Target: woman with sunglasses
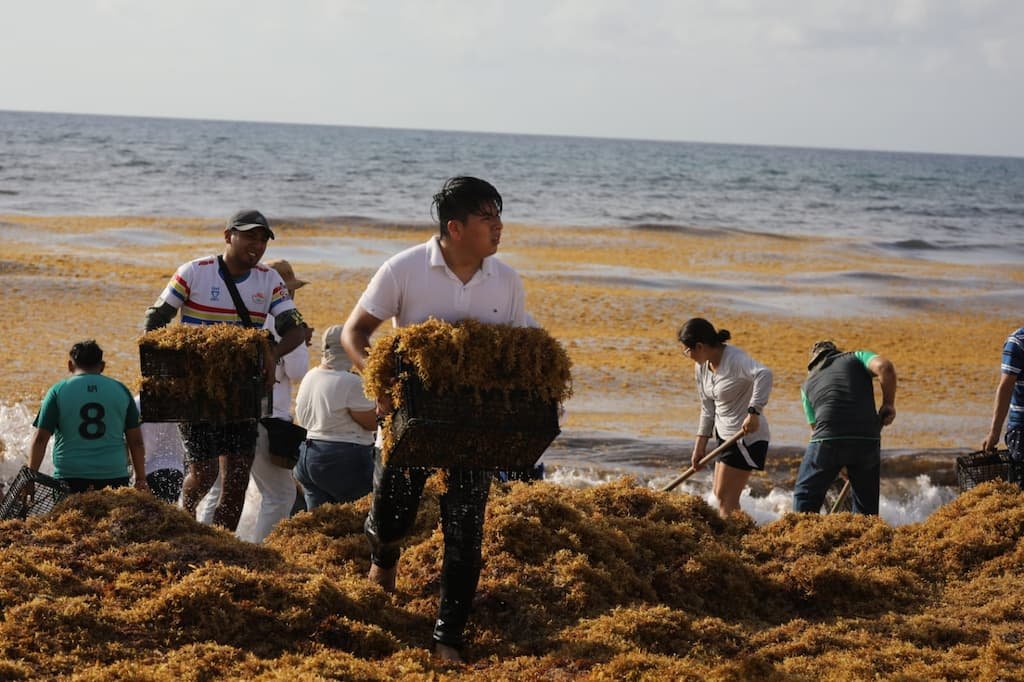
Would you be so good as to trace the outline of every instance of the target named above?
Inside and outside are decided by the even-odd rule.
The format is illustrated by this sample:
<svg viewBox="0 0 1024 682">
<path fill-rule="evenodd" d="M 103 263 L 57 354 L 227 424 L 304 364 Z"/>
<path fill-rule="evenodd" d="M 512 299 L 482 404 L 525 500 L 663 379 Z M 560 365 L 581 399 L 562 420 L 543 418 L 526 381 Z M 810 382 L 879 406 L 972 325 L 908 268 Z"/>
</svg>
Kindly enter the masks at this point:
<svg viewBox="0 0 1024 682">
<path fill-rule="evenodd" d="M 771 391 L 773 378 L 772 371 L 752 358 L 742 350 L 726 343 L 732 336 L 726 329 L 716 330 L 712 324 L 703 318 L 691 318 L 679 329 L 678 336 L 684 355 L 694 361 L 697 393 L 701 403 L 700 421 L 692 455 L 692 465 L 697 469 L 706 452 L 708 440 L 714 435 L 720 444 L 741 431 L 744 435 L 720 456 L 715 464 L 713 490 L 719 504 L 719 514 L 724 517 L 740 509 L 740 496 L 753 470 L 763 470 L 770 436 L 768 424 L 763 414 Z"/>
</svg>

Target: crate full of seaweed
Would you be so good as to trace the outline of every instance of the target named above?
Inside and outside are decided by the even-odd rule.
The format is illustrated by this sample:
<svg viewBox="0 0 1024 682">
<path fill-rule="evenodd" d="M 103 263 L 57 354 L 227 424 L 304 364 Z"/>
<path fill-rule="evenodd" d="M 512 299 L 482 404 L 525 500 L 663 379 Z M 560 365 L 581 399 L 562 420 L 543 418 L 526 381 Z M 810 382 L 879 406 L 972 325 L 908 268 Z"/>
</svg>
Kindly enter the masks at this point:
<svg viewBox="0 0 1024 682">
<path fill-rule="evenodd" d="M 394 409 L 382 424 L 384 462 L 396 466 L 486 469 L 526 469 L 532 466 L 559 433 L 558 408 L 571 394 L 570 360 L 561 345 L 543 329 L 492 325 L 469 320 L 453 324 L 432 320 L 399 329 L 395 335 L 378 340 L 371 349 L 364 374 L 366 394 L 372 399 L 386 398 Z"/>
<path fill-rule="evenodd" d="M 265 331 L 223 324 L 199 326 L 177 324 L 148 332 L 139 339 L 140 362 L 142 378 L 140 394 L 141 417 L 144 422 L 193 422 L 224 423 L 258 418 L 264 411 L 264 400 L 269 400 L 264 378 L 264 366 L 271 347 Z"/>
</svg>

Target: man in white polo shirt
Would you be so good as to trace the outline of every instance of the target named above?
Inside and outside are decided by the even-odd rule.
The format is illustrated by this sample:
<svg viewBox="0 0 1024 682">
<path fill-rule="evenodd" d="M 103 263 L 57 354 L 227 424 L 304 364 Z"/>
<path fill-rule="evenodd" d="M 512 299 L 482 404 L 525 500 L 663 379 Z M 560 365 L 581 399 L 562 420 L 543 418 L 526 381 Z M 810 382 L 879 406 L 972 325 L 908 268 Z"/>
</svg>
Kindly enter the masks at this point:
<svg viewBox="0 0 1024 682">
<path fill-rule="evenodd" d="M 457 177 L 449 179 L 433 198 L 440 234 L 389 259 L 380 267 L 346 321 L 342 333 L 343 346 L 357 368 L 364 368 L 371 336 L 384 320 L 391 319 L 396 327 L 419 323 L 431 317 L 453 323 L 464 319 L 526 327 L 525 294 L 520 276 L 509 266 L 495 258 L 502 232 L 502 197 L 487 181 L 471 177 Z M 448 491 L 440 498 L 445 552 L 442 569 L 439 612 L 433 633 L 435 655 L 445 660 L 460 661 L 463 635 L 480 572 L 484 512 L 493 475 L 487 471 L 450 469 Z M 394 589 L 401 543 L 414 522 L 428 470 L 382 466 L 378 457 L 375 463 L 373 500 L 365 528 L 371 547 L 370 578 L 388 590 Z M 379 414 L 390 406 L 378 405 Z"/>
</svg>

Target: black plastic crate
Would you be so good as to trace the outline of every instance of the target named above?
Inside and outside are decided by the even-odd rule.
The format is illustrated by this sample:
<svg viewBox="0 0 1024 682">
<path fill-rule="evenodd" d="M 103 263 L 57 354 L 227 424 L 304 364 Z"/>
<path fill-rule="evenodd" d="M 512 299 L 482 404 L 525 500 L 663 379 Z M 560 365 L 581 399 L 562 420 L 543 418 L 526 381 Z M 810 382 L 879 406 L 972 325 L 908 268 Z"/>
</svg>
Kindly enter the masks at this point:
<svg viewBox="0 0 1024 682">
<path fill-rule="evenodd" d="M 997 479 L 1007 481 L 1011 480 L 1011 472 L 1016 474 L 1013 479 L 1019 481 L 1021 476 L 1022 468 L 1022 463 L 1012 461 L 1009 457 L 1007 450 L 991 452 L 978 451 L 964 456 L 956 457 L 956 473 L 960 491 L 964 492 L 984 482 Z"/>
<path fill-rule="evenodd" d="M 215 400 L 206 395 L 194 395 L 188 402 L 159 391 L 159 385 L 143 384 L 140 394 L 140 414 L 142 422 L 157 422 L 222 423 L 259 418 L 265 411 L 270 412 L 269 398 L 263 378 L 240 381 L 231 384 L 227 403 Z M 268 400 L 266 409 L 262 406 L 264 399 Z"/>
<path fill-rule="evenodd" d="M 143 376 L 154 377 L 185 377 L 193 370 L 198 371 L 203 371 L 201 360 L 197 357 L 178 350 L 157 348 L 145 345 L 140 345 L 140 368 Z"/>
<path fill-rule="evenodd" d="M 69 494 L 69 486 L 64 482 L 53 478 L 24 466 L 13 480 L 6 494 L 0 504 L 0 519 L 6 520 L 15 519 L 25 519 L 29 516 L 38 516 L 52 511 L 55 506 Z"/>
<path fill-rule="evenodd" d="M 258 418 L 271 410 L 272 393 L 268 392 L 263 376 L 263 354 L 254 348 L 249 371 L 241 377 L 225 377 L 223 382 L 228 394 L 227 400 L 217 399 L 205 393 L 193 394 L 186 401 L 170 392 L 165 383 L 197 373 L 206 373 L 211 371 L 197 354 L 171 349 L 160 349 L 140 344 L 140 369 L 144 380 L 140 393 L 140 415 L 143 422 L 192 422 L 221 423 Z"/>
<path fill-rule="evenodd" d="M 392 418 L 391 449 L 387 464 L 397 466 L 481 469 L 488 470 L 531 469 L 559 432 L 557 403 L 532 399 L 523 393 L 500 391 L 476 391 L 469 387 L 462 387 L 439 395 L 426 389 L 412 370 L 399 364 L 402 395 L 401 404 Z"/>
</svg>

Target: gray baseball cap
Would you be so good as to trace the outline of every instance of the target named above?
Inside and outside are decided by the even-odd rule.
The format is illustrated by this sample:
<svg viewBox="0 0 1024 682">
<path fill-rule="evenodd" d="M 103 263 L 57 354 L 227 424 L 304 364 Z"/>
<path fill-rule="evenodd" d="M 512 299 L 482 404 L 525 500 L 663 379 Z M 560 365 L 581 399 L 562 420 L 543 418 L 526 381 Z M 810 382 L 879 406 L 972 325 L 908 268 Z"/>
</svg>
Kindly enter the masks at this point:
<svg viewBox="0 0 1024 682">
<path fill-rule="evenodd" d="M 829 354 L 840 352 L 834 342 L 830 340 L 821 340 L 814 344 L 810 352 L 810 360 L 808 364 L 808 371 L 819 361 Z"/>
<path fill-rule="evenodd" d="M 322 338 L 322 363 L 334 370 L 345 370 L 352 362 L 348 359 L 341 342 L 341 336 L 344 325 L 334 325 L 327 328 L 324 332 Z"/>
<path fill-rule="evenodd" d="M 269 223 L 264 215 L 258 211 L 253 209 L 245 209 L 237 212 L 228 220 L 227 229 L 241 231 L 247 231 L 256 228 L 261 227 L 267 230 L 270 239 L 274 239 L 275 235 L 271 229 Z"/>
</svg>

